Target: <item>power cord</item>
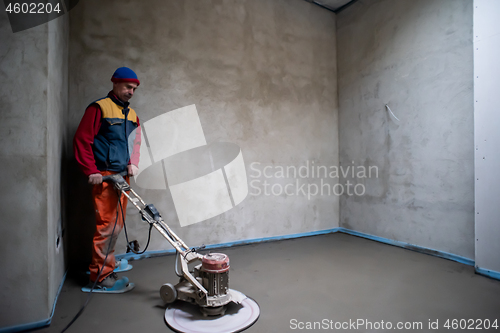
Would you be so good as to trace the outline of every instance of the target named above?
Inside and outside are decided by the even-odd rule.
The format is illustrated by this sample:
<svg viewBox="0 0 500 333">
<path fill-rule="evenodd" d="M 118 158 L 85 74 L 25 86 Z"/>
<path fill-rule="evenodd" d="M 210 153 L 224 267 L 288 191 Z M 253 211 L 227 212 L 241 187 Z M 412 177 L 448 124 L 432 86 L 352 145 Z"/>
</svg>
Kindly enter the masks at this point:
<svg viewBox="0 0 500 333">
<path fill-rule="evenodd" d="M 90 300 L 92 295 L 92 293 L 96 286 L 102 273 L 104 266 L 104 264 L 103 264 L 94 283 L 84 304 L 79 311 L 71 321 L 60 333 L 64 333 L 79 317 L 84 311 Z M 110 252 L 113 241 L 111 240 L 110 240 L 104 262 L 105 263 Z M 117 224 L 119 215 L 118 214 L 118 205 L 117 206 L 117 210 L 116 214 L 115 223 L 111 235 L 113 235 Z M 118 203 L 119 203 L 121 208 L 121 194 L 122 193 L 118 194 Z"/>
<path fill-rule="evenodd" d="M 149 225 L 149 231 L 147 243 L 144 250 L 140 252 L 135 250 L 130 244 L 132 243 L 130 242 L 129 242 L 127 230 L 125 220 L 123 208 L 121 204 L 121 201 L 119 201 L 120 211 L 121 209 L 122 218 L 124 225 L 124 231 L 127 244 L 127 249 L 128 249 L 134 253 L 139 255 L 145 253 L 149 245 L 151 236 L 151 233 L 153 225 L 151 222 Z"/>
<path fill-rule="evenodd" d="M 135 251 L 130 245 L 127 232 L 124 213 L 123 208 L 121 202 L 121 190 L 118 194 L 118 202 L 115 223 L 112 232 L 113 236 L 118 220 L 119 215 L 118 208 L 119 206 L 124 226 L 125 235 L 127 243 L 127 248 L 131 250 L 134 254 L 143 254 L 147 249 L 149 245 L 151 236 L 151 231 L 153 226 L 154 225 L 150 224 L 149 229 L 148 240 L 144 250 L 141 252 Z M 99 271 L 98 275 L 94 283 L 84 304 L 79 311 L 71 321 L 60 333 L 64 333 L 80 316 L 84 311 L 86 307 L 90 301 L 94 288 L 95 289 L 103 270 L 104 264 Z M 110 241 L 104 261 L 105 263 L 110 252 L 111 248 L 112 241 Z"/>
</svg>

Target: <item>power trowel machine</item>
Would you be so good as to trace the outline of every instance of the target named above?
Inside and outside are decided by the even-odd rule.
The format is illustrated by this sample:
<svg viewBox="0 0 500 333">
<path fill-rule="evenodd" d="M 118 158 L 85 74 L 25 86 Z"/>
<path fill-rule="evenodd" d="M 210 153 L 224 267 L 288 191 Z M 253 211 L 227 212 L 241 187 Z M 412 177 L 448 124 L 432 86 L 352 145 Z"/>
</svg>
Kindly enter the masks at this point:
<svg viewBox="0 0 500 333">
<path fill-rule="evenodd" d="M 210 253 L 204 255 L 197 253 L 197 249 L 188 247 L 171 229 L 164 221 L 162 217 L 153 204 L 147 204 L 130 186 L 120 173 L 103 177 L 103 181 L 111 182 L 117 190 L 129 200 L 140 213 L 143 220 L 156 229 L 176 250 L 175 272 L 180 277 L 179 282 L 175 285 L 168 283 L 163 284 L 160 289 L 160 296 L 166 305 L 172 304 L 177 300 L 196 305 L 201 311 L 200 321 L 209 317 L 220 321 L 217 331 L 222 329 L 233 332 L 241 331 L 249 327 L 258 319 L 260 312 L 259 306 L 254 300 L 235 290 L 229 289 L 229 257 L 221 253 Z M 165 316 L 167 322 L 175 331 L 186 332 L 192 330 L 200 331 L 197 325 L 196 315 L 192 313 L 188 316 L 182 312 L 189 311 L 184 307 L 168 307 Z M 227 309 L 231 302 L 237 306 L 238 311 L 231 313 L 232 320 L 223 319 Z M 189 267 L 196 263 L 191 272 Z M 170 324 L 182 325 L 178 328 Z M 189 316 L 190 320 L 183 322 Z"/>
</svg>

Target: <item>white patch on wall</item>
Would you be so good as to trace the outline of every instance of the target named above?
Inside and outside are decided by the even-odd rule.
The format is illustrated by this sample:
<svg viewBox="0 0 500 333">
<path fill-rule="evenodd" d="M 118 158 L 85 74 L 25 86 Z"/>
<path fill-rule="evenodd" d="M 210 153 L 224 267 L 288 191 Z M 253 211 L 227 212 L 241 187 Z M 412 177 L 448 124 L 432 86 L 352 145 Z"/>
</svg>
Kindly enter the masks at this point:
<svg viewBox="0 0 500 333">
<path fill-rule="evenodd" d="M 233 143 L 219 142 L 207 145 L 195 104 L 159 115 L 143 124 L 141 134 L 142 142 L 140 151 L 139 174 L 135 177 L 136 185 L 143 188 L 161 190 L 169 187 L 181 227 L 200 222 L 223 213 L 227 211 L 244 200 L 248 194 L 247 176 L 241 149 Z"/>
<path fill-rule="evenodd" d="M 202 177 L 176 185 L 170 187 L 171 192 L 181 226 L 185 226 L 205 220 L 218 215 L 233 208 L 231 202 L 222 171 L 220 169 Z"/>
<path fill-rule="evenodd" d="M 146 131 L 153 158 L 156 162 L 160 160 L 184 151 L 201 146 L 206 145 L 206 141 L 196 107 L 195 105 L 191 105 L 176 110 L 165 113 L 146 122 L 142 127 Z"/>
<path fill-rule="evenodd" d="M 244 200 L 248 193 L 248 185 L 246 177 L 246 172 L 243 157 L 241 151 L 240 151 L 236 158 L 231 162 L 224 167 L 229 185 L 235 205 L 237 205 Z"/>
<path fill-rule="evenodd" d="M 498 201 L 500 194 L 500 172 L 500 156 L 497 151 L 500 144 L 500 112 L 500 98 L 498 92 L 498 79 L 500 75 L 500 26 L 497 21 L 500 14 L 500 0 L 474 0 L 474 7 L 474 119 L 475 163 L 475 257 L 476 268 L 495 272 L 496 276 L 500 277 L 500 244 L 500 226 L 498 219 L 500 208 Z"/>
</svg>

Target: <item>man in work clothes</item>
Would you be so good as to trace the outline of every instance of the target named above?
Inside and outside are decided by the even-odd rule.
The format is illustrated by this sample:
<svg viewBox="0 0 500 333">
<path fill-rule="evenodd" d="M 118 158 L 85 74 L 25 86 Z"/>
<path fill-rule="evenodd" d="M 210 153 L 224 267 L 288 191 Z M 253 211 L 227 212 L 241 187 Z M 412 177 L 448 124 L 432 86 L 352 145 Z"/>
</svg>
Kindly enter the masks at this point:
<svg viewBox="0 0 500 333">
<path fill-rule="evenodd" d="M 88 178 L 88 182 L 93 185 L 92 196 L 96 219 L 96 231 L 93 238 L 92 260 L 90 266 L 90 279 L 92 283 L 98 279 L 95 291 L 110 292 L 124 292 L 130 290 L 134 285 L 129 286 L 127 277 L 119 278 L 114 272 L 115 266 L 114 248 L 118 235 L 123 227 L 122 209 L 126 213 L 127 200 L 125 196 L 121 195 L 121 210 L 118 204 L 118 195 L 112 183 L 102 182 L 103 176 L 127 171 L 125 178 L 129 183 L 129 176 L 135 176 L 138 171 L 139 155 L 141 139 L 139 119 L 133 109 L 129 107 L 129 102 L 140 83 L 135 73 L 127 67 L 121 67 L 116 70 L 111 79 L 113 83 L 113 90 L 109 92 L 107 96 L 90 104 L 85 111 L 74 138 L 73 146 L 76 159 L 82 171 Z"/>
</svg>

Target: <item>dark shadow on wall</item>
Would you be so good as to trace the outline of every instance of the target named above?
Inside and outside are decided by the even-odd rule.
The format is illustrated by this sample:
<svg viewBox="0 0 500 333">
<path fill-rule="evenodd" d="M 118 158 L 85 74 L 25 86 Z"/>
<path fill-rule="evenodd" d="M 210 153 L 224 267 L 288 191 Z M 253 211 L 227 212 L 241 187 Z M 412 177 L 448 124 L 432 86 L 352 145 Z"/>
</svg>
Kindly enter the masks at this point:
<svg viewBox="0 0 500 333">
<path fill-rule="evenodd" d="M 68 270 L 69 276 L 82 276 L 87 269 L 91 259 L 92 243 L 92 238 L 95 231 L 95 218 L 93 213 L 94 209 L 91 199 L 91 193 L 92 187 L 87 182 L 87 177 L 81 172 L 75 159 L 72 149 L 72 143 L 76 127 L 72 131 L 68 131 L 65 140 L 65 149 L 63 149 L 61 180 L 61 203 L 63 211 L 64 229 L 64 242 L 65 264 Z"/>
</svg>

